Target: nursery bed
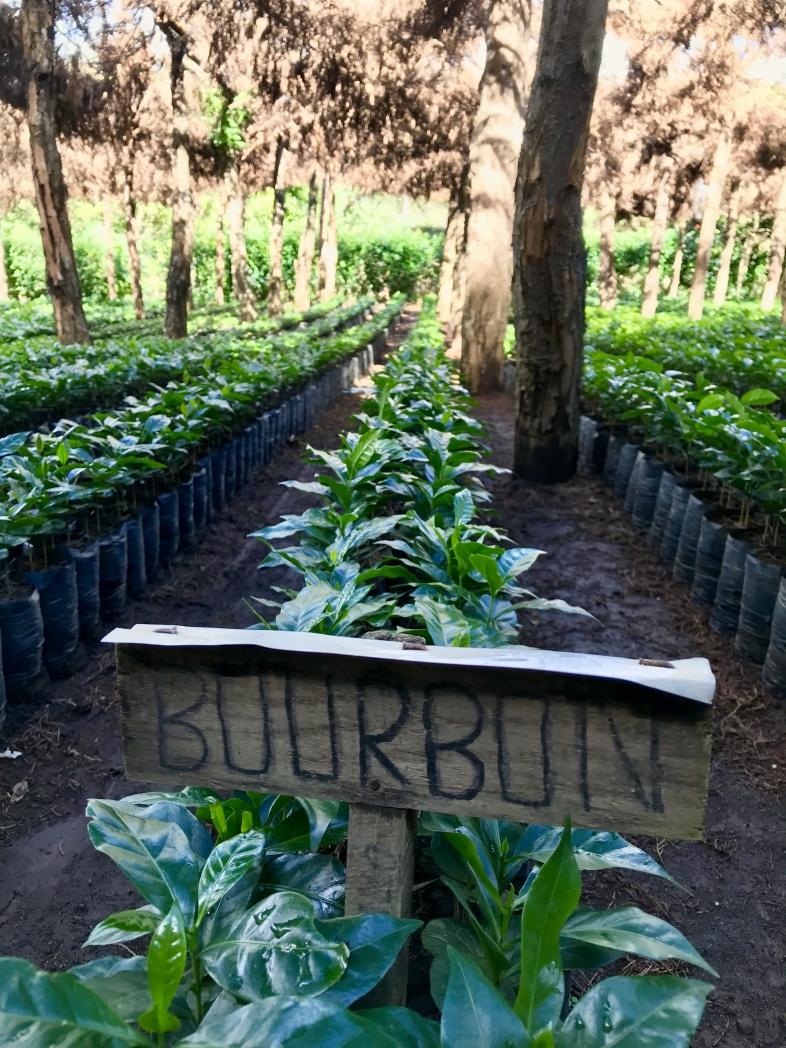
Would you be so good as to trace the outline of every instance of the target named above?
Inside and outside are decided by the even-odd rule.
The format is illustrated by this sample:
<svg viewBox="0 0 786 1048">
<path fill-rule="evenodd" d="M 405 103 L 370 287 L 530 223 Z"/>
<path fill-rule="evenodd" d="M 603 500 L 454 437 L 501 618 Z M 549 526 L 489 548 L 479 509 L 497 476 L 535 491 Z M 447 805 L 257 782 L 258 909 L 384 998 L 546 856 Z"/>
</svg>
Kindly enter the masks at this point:
<svg viewBox="0 0 786 1048">
<path fill-rule="evenodd" d="M 719 678 L 714 759 L 706 844 L 643 842 L 692 894 L 639 878 L 616 879 L 606 873 L 596 903 L 608 903 L 611 885 L 618 903 L 627 895 L 654 912 L 671 917 L 722 975 L 695 1043 L 700 1048 L 744 1048 L 786 1044 L 783 914 L 786 910 L 786 852 L 782 800 L 786 768 L 786 740 L 783 712 L 759 692 L 756 670 L 734 660 L 729 642 L 707 631 L 704 613 L 690 605 L 685 589 L 673 583 L 625 517 L 618 501 L 597 480 L 582 477 L 557 488 L 538 488 L 505 476 L 495 481 L 495 513 L 517 542 L 549 551 L 530 574 L 534 589 L 584 606 L 602 621 L 543 614 L 529 623 L 521 640 L 547 647 L 653 658 L 708 655 Z M 85 668 L 69 680 L 48 686 L 36 705 L 12 715 L 0 742 L 24 753 L 18 760 L 0 759 L 0 840 L 4 844 L 0 885 L 0 952 L 23 955 L 46 967 L 64 967 L 87 958 L 79 947 L 97 918 L 130 904 L 133 892 L 113 866 L 88 845 L 81 813 L 88 796 L 119 796 L 139 787 L 124 780 L 113 689 L 112 653 L 94 645 Z M 121 622 L 165 622 L 242 627 L 253 621 L 245 596 L 270 596 L 269 587 L 281 581 L 279 571 L 255 572 L 263 549 L 244 535 L 255 527 L 311 504 L 305 495 L 276 486 L 279 479 L 309 477 L 314 469 L 302 462 L 303 440 L 284 448 L 205 533 L 196 553 L 181 558 L 170 578 L 147 599 L 129 606 Z M 496 462 L 505 466 L 512 439 L 512 405 L 507 397 L 484 398 L 478 412 L 489 424 Z M 357 405 L 357 395 L 345 395 L 320 418 L 304 440 L 321 447 L 331 447 Z M 421 911 L 432 906 L 431 895 L 416 900 Z"/>
</svg>

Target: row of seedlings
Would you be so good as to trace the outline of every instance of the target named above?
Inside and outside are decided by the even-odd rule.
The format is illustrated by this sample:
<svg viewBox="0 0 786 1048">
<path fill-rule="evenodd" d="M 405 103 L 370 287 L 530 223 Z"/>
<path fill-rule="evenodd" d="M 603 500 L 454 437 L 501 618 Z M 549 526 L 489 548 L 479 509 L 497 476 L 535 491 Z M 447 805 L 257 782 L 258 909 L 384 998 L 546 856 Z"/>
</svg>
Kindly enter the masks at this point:
<svg viewBox="0 0 786 1048">
<path fill-rule="evenodd" d="M 125 419 L 130 427 L 135 410 L 143 408 L 141 431 L 149 433 L 149 444 L 128 436 L 122 412 L 103 425 L 101 448 L 88 451 L 92 430 L 66 425 L 48 439 L 39 434 L 29 450 L 34 459 L 47 441 L 64 474 L 53 478 L 51 493 L 70 476 L 62 513 L 54 519 L 40 519 L 35 505 L 22 520 L 29 532 L 20 535 L 20 516 L 8 505 L 2 517 L 6 542 L 0 615 L 4 687 L 0 702 L 4 717 L 5 691 L 12 702 L 23 697 L 45 666 L 51 677 L 69 676 L 79 662 L 80 641 L 96 637 L 103 621 L 117 619 L 130 599 L 139 598 L 161 570 L 169 570 L 178 554 L 195 548 L 196 536 L 287 439 L 309 427 L 318 413 L 373 365 L 374 347 L 401 310 L 401 300 L 395 300 L 358 326 L 289 364 L 290 380 L 285 387 L 272 388 L 263 369 L 255 388 L 252 371 L 232 387 L 220 382 L 211 399 L 178 399 L 178 409 L 192 414 L 164 416 L 141 405 L 129 405 Z M 106 466 L 110 447 L 117 451 L 112 482 L 102 494 L 113 495 L 113 513 L 101 508 L 101 501 L 90 497 L 91 472 Z M 7 437 L 0 467 L 11 495 L 25 486 L 24 460 Z M 51 502 L 39 483 L 38 505 Z M 73 441 L 74 434 L 88 440 L 87 444 Z M 165 432 L 169 441 L 155 441 Z"/>
</svg>

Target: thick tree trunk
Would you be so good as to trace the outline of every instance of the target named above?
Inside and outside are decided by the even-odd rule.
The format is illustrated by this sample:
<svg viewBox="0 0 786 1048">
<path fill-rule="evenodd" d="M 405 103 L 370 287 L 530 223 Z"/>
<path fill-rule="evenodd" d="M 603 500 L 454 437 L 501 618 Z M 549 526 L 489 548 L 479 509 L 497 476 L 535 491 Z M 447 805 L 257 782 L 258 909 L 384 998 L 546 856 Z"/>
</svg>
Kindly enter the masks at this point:
<svg viewBox="0 0 786 1048">
<path fill-rule="evenodd" d="M 5 302 L 9 300 L 9 287 L 6 260 L 6 253 L 2 227 L 0 224 L 0 301 Z"/>
<path fill-rule="evenodd" d="M 103 198 L 103 229 L 105 245 L 105 276 L 107 288 L 107 297 L 111 302 L 117 299 L 116 279 L 114 249 L 114 240 L 112 206 L 111 200 L 108 195 Z"/>
<path fill-rule="evenodd" d="M 781 308 L 781 316 L 782 324 L 786 327 L 786 266 L 782 266 L 779 288 L 779 293 Z"/>
<path fill-rule="evenodd" d="M 173 216 L 171 250 L 166 289 L 165 334 L 171 338 L 180 338 L 186 335 L 191 282 L 195 209 L 192 189 L 188 143 L 189 125 L 189 112 L 184 65 L 186 42 L 173 31 L 168 36 L 171 58 L 171 83 L 173 114 L 172 139 L 172 177 L 173 187 L 172 204 Z"/>
<path fill-rule="evenodd" d="M 672 265 L 672 270 L 667 297 L 673 298 L 678 296 L 680 288 L 684 255 L 684 243 L 687 225 L 686 222 L 679 221 L 677 227 L 677 244 Z"/>
<path fill-rule="evenodd" d="M 616 307 L 618 298 L 617 285 L 617 276 L 614 251 L 616 212 L 616 197 L 604 180 L 599 197 L 599 220 L 600 232 L 599 255 L 599 272 L 598 276 L 600 305 L 604 310 L 612 310 Z"/>
<path fill-rule="evenodd" d="M 469 211 L 467 226 L 465 268 L 465 301 L 463 310 L 461 368 L 465 383 L 473 393 L 501 388 L 504 337 L 511 305 L 512 253 L 511 249 L 516 174 L 526 111 L 527 72 L 527 45 L 530 28 L 531 0 L 493 0 L 486 35 L 486 63 L 479 90 L 479 101 L 470 144 Z"/>
<path fill-rule="evenodd" d="M 251 321 L 257 317 L 256 299 L 251 285 L 245 236 L 245 202 L 243 189 L 237 165 L 232 163 L 226 174 L 227 194 L 226 213 L 229 237 L 231 257 L 233 295 L 238 304 L 240 320 L 246 322 Z"/>
<path fill-rule="evenodd" d="M 732 196 L 729 207 L 724 245 L 722 250 L 713 293 L 713 301 L 716 306 L 722 306 L 726 301 L 730 276 L 731 265 L 735 244 L 738 225 L 739 209 L 739 191 L 735 191 Z"/>
<path fill-rule="evenodd" d="M 668 223 L 670 205 L 671 175 L 670 164 L 664 159 L 659 173 L 651 235 L 651 242 L 648 267 L 643 286 L 641 313 L 643 317 L 653 318 L 656 314 L 660 287 L 660 262 L 664 237 Z"/>
<path fill-rule="evenodd" d="M 215 257 L 215 277 L 214 300 L 216 305 L 225 305 L 225 272 L 226 268 L 224 222 L 224 210 L 225 202 L 219 198 L 217 206 L 215 237 L 216 248 Z"/>
<path fill-rule="evenodd" d="M 137 205 L 134 193 L 133 178 L 133 159 L 130 155 L 124 165 L 123 196 L 123 209 L 126 240 L 129 259 L 129 275 L 136 319 L 142 319 L 144 315 L 144 304 L 142 288 L 140 258 L 138 246 L 138 232 Z"/>
<path fill-rule="evenodd" d="M 320 236 L 319 287 L 321 301 L 328 301 L 336 295 L 337 283 L 337 267 L 338 257 L 337 230 L 334 189 L 329 175 L 325 175 L 323 180 L 322 195 L 322 203 L 320 219 Z"/>
<path fill-rule="evenodd" d="M 55 107 L 56 80 L 54 74 L 55 55 L 54 40 L 55 0 L 23 0 L 20 11 L 20 24 L 24 56 L 29 73 L 27 88 L 27 117 L 34 188 L 46 266 L 47 287 L 53 303 L 55 324 L 58 340 L 64 344 L 89 342 L 89 332 L 84 314 L 67 207 L 67 194 L 57 142 Z"/>
<path fill-rule="evenodd" d="M 756 243 L 760 220 L 760 215 L 755 213 L 751 226 L 746 230 L 737 270 L 735 292 L 737 299 L 742 298 L 751 258 Z"/>
<path fill-rule="evenodd" d="M 282 308 L 282 296 L 283 274 L 282 268 L 283 234 L 285 207 L 285 191 L 283 187 L 282 164 L 284 148 L 283 142 L 280 138 L 277 144 L 273 175 L 273 186 L 274 196 L 269 239 L 269 261 L 267 309 L 270 315 L 278 315 Z"/>
<path fill-rule="evenodd" d="M 761 300 L 761 310 L 769 310 L 773 308 L 777 297 L 781 274 L 784 266 L 784 252 L 786 248 L 786 172 L 785 172 L 776 202 L 770 244 L 770 250 L 767 277 Z"/>
<path fill-rule="evenodd" d="M 296 310 L 305 311 L 309 308 L 311 299 L 311 279 L 315 249 L 317 202 L 318 198 L 316 170 L 310 176 L 304 229 L 301 235 L 295 269 L 294 305 Z"/>
<path fill-rule="evenodd" d="M 700 319 L 703 313 L 708 268 L 728 170 L 731 158 L 731 135 L 727 128 L 721 132 L 716 149 L 710 174 L 700 231 L 694 274 L 688 305 L 688 314 L 691 319 Z"/>
<path fill-rule="evenodd" d="M 583 348 L 586 264 L 582 230 L 581 197 L 589 124 L 597 82 L 608 0 L 544 0 L 541 32 L 536 72 L 528 109 L 517 184 L 514 232 L 514 300 L 519 384 L 514 461 L 516 472 L 529 479 L 553 483 L 574 475 L 578 455 L 579 395 Z"/>
<path fill-rule="evenodd" d="M 445 229 L 441 262 L 437 303 L 437 317 L 443 326 L 449 325 L 453 292 L 454 277 L 460 244 L 463 240 L 466 216 L 460 211 L 458 200 L 458 190 L 455 186 L 451 191 L 448 209 L 448 216 Z"/>
<path fill-rule="evenodd" d="M 457 190 L 456 237 L 456 258 L 453 271 L 450 302 L 448 312 L 448 328 L 447 337 L 449 345 L 449 354 L 456 359 L 460 359 L 462 344 L 462 320 L 465 301 L 466 269 L 466 244 L 469 202 L 469 165 L 468 160 L 463 166 Z"/>
</svg>

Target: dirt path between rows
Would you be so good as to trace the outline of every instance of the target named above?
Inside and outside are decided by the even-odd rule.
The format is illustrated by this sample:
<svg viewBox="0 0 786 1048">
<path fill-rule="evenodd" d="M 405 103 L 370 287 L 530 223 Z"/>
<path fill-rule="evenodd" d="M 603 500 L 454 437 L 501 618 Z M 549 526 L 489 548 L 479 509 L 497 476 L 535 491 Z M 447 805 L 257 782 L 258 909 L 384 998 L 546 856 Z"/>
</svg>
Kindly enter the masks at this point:
<svg viewBox="0 0 786 1048">
<path fill-rule="evenodd" d="M 507 476 L 494 480 L 494 515 L 517 543 L 548 550 L 530 574 L 531 587 L 544 596 L 560 596 L 591 611 L 601 622 L 547 613 L 527 622 L 521 641 L 545 647 L 654 658 L 709 656 L 719 680 L 715 725 L 715 746 L 706 844 L 641 841 L 689 892 L 646 878 L 598 874 L 588 881 L 595 904 L 629 901 L 673 921 L 722 974 L 695 1044 L 698 1048 L 755 1048 L 786 1045 L 786 930 L 786 838 L 783 801 L 786 766 L 786 719 L 783 711 L 759 692 L 756 671 L 733 660 L 729 643 L 709 632 L 683 587 L 673 584 L 614 497 L 594 478 L 581 477 L 555 488 L 536 487 Z M 84 669 L 68 680 L 42 686 L 37 703 L 14 711 L 0 738 L 0 745 L 24 752 L 18 760 L 0 759 L 0 954 L 22 955 L 47 968 L 61 968 L 93 958 L 96 952 L 79 949 L 94 923 L 108 913 L 137 903 L 136 894 L 108 860 L 94 852 L 86 839 L 83 809 L 88 796 L 118 797 L 145 787 L 124 778 L 114 692 L 112 652 L 97 644 L 87 649 Z M 278 485 L 285 478 L 309 479 L 314 469 L 302 461 L 305 443 L 331 448 L 358 405 L 358 393 L 344 395 L 305 437 L 285 449 L 257 475 L 221 518 L 204 533 L 197 553 L 180 558 L 173 573 L 144 600 L 129 607 L 120 624 L 150 622 L 243 627 L 254 619 L 244 599 L 251 594 L 269 596 L 275 574 L 255 571 L 263 548 L 246 533 L 308 504 L 306 497 Z M 508 466 L 512 439 L 512 405 L 508 397 L 483 398 L 477 412 L 487 423 L 495 461 Z"/>
</svg>

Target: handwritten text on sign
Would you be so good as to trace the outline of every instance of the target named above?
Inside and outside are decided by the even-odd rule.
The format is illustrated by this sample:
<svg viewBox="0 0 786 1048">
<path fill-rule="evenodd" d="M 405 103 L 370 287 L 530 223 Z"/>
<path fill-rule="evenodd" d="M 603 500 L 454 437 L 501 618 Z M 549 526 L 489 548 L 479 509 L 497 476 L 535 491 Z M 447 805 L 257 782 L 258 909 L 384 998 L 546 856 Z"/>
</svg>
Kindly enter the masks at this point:
<svg viewBox="0 0 786 1048">
<path fill-rule="evenodd" d="M 339 644 L 331 654 L 276 650 L 258 645 L 152 646 L 120 642 L 118 660 L 127 771 L 136 779 L 272 791 L 521 821 L 560 822 L 569 813 L 577 824 L 692 839 L 701 833 L 707 783 L 709 706 L 622 680 L 423 660 L 413 651 L 406 660 L 343 654 Z"/>
</svg>

